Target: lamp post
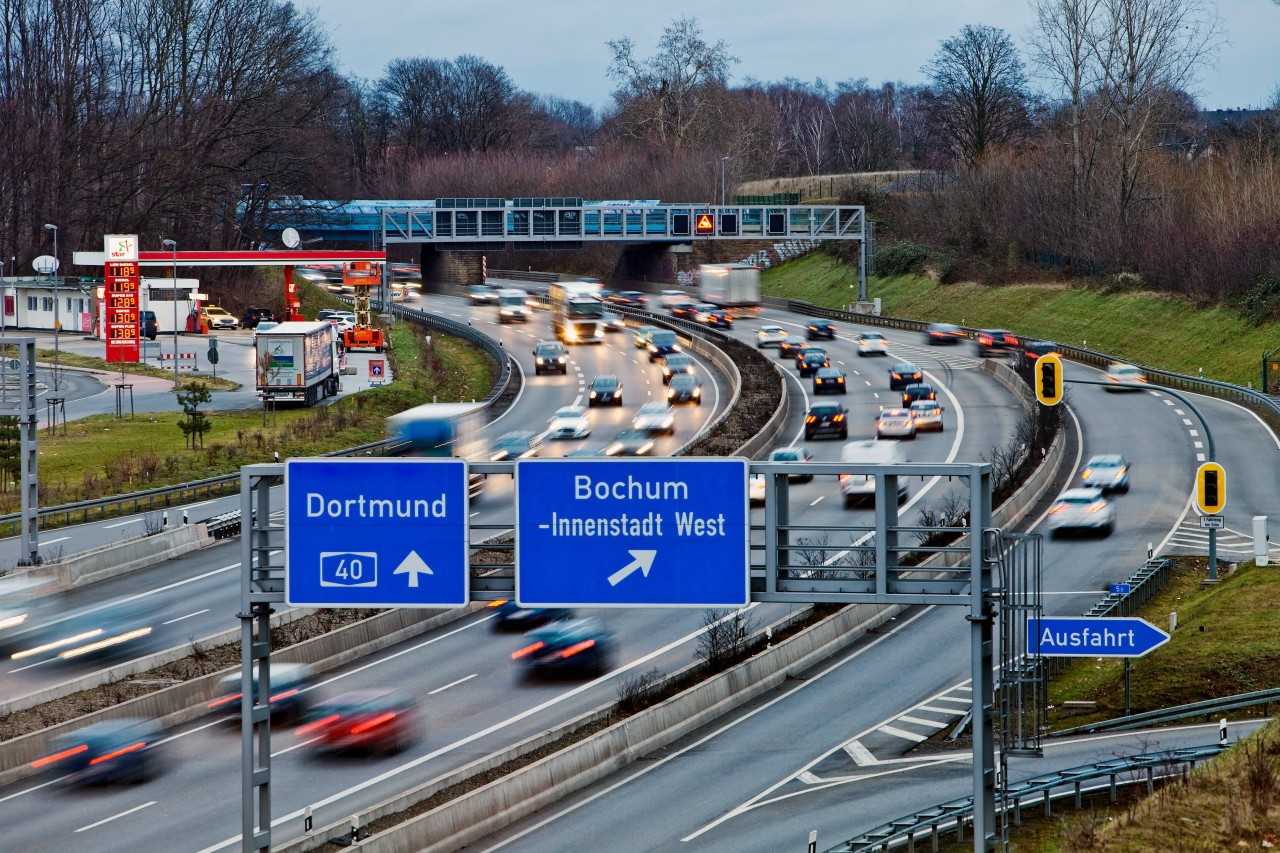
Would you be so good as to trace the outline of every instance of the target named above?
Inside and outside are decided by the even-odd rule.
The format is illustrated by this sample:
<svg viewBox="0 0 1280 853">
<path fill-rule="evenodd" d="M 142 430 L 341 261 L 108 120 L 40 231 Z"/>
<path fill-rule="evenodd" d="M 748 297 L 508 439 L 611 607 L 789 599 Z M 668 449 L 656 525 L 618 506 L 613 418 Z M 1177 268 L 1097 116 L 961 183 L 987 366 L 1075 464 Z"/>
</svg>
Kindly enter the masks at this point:
<svg viewBox="0 0 1280 853">
<path fill-rule="evenodd" d="M 178 343 L 178 320 L 177 299 L 178 291 L 176 270 L 177 258 L 177 244 L 175 240 L 169 239 L 162 239 L 162 246 L 171 249 L 173 261 L 172 270 L 173 277 L 172 282 L 173 327 L 174 345 L 173 359 L 174 379 L 174 388 L 176 392 L 179 388 Z"/>
<path fill-rule="evenodd" d="M 53 233 L 53 250 L 54 262 L 53 277 L 55 325 L 55 361 L 53 375 L 55 392 L 59 391 L 60 377 L 60 318 L 59 303 L 60 299 L 58 269 L 58 226 L 47 222 L 43 227 Z"/>
<path fill-rule="evenodd" d="M 720 157 L 720 171 L 721 193 L 721 207 L 725 207 L 726 202 L 725 163 L 732 158 L 730 157 L 732 156 L 727 155 Z"/>
</svg>

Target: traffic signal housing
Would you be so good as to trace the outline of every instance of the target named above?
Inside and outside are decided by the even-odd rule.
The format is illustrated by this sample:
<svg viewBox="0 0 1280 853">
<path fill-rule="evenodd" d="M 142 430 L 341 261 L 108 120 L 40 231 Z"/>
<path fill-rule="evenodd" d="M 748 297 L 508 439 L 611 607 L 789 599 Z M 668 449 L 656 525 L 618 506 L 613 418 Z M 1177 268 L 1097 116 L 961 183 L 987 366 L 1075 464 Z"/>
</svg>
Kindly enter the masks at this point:
<svg viewBox="0 0 1280 853">
<path fill-rule="evenodd" d="M 1061 401 L 1064 393 L 1062 364 L 1059 356 L 1051 353 L 1039 356 L 1034 365 L 1034 386 L 1037 398 L 1041 404 L 1048 406 L 1058 405 Z"/>
<path fill-rule="evenodd" d="M 1196 497 L 1198 507 L 1202 513 L 1209 515 L 1219 514 L 1225 508 L 1226 498 L 1226 480 L 1225 471 L 1222 466 L 1214 462 L 1206 462 L 1199 466 L 1196 475 Z"/>
</svg>

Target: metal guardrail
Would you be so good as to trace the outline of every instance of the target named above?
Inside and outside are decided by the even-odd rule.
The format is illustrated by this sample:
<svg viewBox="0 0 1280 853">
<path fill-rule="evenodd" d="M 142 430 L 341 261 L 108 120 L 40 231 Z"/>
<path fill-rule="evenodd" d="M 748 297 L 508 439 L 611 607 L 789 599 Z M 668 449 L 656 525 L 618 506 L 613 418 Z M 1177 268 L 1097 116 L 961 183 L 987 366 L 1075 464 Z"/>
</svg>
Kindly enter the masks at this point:
<svg viewBox="0 0 1280 853">
<path fill-rule="evenodd" d="M 1263 705 L 1263 716 L 1269 716 L 1269 704 L 1280 701 L 1280 688 L 1272 688 L 1155 710 L 1088 724 L 1050 733 L 1051 738 L 1105 731 L 1124 731 L 1181 720 L 1193 717 L 1205 716 L 1208 722 L 1214 716 L 1222 712 Z"/>
<path fill-rule="evenodd" d="M 488 278 L 525 281 L 537 283 L 552 283 L 560 280 L 560 275 L 556 273 L 539 272 L 535 271 L 501 270 L 488 270 Z"/>
<path fill-rule="evenodd" d="M 1022 809 L 1028 805 L 1043 804 L 1046 816 L 1051 815 L 1051 801 L 1073 798 L 1077 808 L 1081 808 L 1086 782 L 1106 778 L 1111 799 L 1115 803 L 1117 788 L 1146 783 L 1149 792 L 1154 791 L 1155 779 L 1179 775 L 1194 767 L 1199 762 L 1216 756 L 1228 747 L 1220 744 L 1210 745 L 1136 755 L 1057 771 L 1008 785 L 1002 808 L 1020 826 Z M 940 835 L 945 830 L 955 829 L 958 841 L 962 841 L 967 823 L 971 821 L 973 810 L 972 797 L 947 802 L 884 824 L 868 832 L 828 849 L 827 853 L 873 853 L 903 846 L 913 849 L 917 838 L 930 838 L 934 851 L 938 849 Z M 1132 778 L 1123 779 L 1124 774 L 1134 774 Z M 1033 797 L 1033 803 L 1023 803 Z"/>
<path fill-rule="evenodd" d="M 1108 593 L 1083 615 L 1090 617 L 1128 616 L 1150 601 L 1158 591 L 1173 565 L 1172 560 L 1161 558 L 1153 558 L 1144 562 L 1143 566 L 1131 575 L 1127 581 L 1130 588 L 1129 593 Z"/>
</svg>

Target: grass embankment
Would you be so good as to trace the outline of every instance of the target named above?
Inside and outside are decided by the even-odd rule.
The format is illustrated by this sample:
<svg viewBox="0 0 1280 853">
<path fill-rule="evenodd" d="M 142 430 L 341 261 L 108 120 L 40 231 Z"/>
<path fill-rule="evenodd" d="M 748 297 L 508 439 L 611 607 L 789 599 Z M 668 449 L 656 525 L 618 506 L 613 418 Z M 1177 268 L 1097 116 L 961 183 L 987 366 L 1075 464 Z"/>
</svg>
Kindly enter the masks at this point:
<svg viewBox="0 0 1280 853">
<path fill-rule="evenodd" d="M 922 276 L 872 277 L 868 283 L 869 296 L 881 298 L 883 314 L 905 318 L 959 323 L 971 327 L 1006 328 L 1028 335 L 1105 352 L 1128 361 L 1192 375 L 1202 369 L 1205 377 L 1242 385 L 1259 383 L 1261 355 L 1280 344 L 1276 323 L 1253 326 L 1228 307 L 1202 308 L 1180 298 L 1140 292 L 1116 292 L 1090 283 L 987 286 L 970 283 L 940 284 Z M 825 253 L 816 252 L 763 273 L 764 293 L 842 309 L 858 298 L 856 270 Z"/>
<path fill-rule="evenodd" d="M 173 370 L 141 363 L 109 363 L 101 358 L 66 352 L 56 353 L 51 349 L 40 348 L 36 351 L 38 361 L 47 364 L 54 364 L 56 355 L 62 367 L 84 368 L 114 373 L 125 381 L 130 376 L 138 376 L 171 379 L 173 375 Z M 204 384 L 212 391 L 233 391 L 241 388 L 241 383 L 201 372 L 180 374 L 183 381 L 198 381 Z"/>
</svg>

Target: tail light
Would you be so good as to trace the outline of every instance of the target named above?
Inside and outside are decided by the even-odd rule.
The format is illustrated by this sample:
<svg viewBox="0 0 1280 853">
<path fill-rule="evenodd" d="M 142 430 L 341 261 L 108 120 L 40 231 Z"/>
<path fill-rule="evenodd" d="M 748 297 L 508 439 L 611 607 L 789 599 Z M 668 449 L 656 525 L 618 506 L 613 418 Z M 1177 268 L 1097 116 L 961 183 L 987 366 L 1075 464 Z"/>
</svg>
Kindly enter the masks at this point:
<svg viewBox="0 0 1280 853">
<path fill-rule="evenodd" d="M 81 744 L 41 758 L 32 763 L 32 768 L 41 768 L 58 762 L 75 755 L 88 751 L 89 748 L 87 744 Z"/>
<path fill-rule="evenodd" d="M 812 415 L 807 415 L 805 419 L 805 423 L 813 423 L 816 421 L 816 417 Z"/>
<path fill-rule="evenodd" d="M 324 728 L 338 721 L 341 715 L 336 714 L 331 714 L 300 727 L 295 730 L 295 736 L 301 736 L 306 735 Z"/>
<path fill-rule="evenodd" d="M 1098 501 L 1088 507 L 1087 511 L 1091 513 L 1095 513 L 1106 509 L 1107 505 L 1105 501 Z"/>
<path fill-rule="evenodd" d="M 350 734 L 355 735 L 363 733 L 393 720 L 397 716 L 395 712 L 388 711 L 378 715 L 351 728 Z"/>
<path fill-rule="evenodd" d="M 1049 511 L 1050 514 L 1056 514 L 1064 512 L 1067 508 L 1065 504 L 1055 504 Z"/>
<path fill-rule="evenodd" d="M 138 742 L 92 759 L 89 763 L 90 766 L 97 765 L 119 757 L 123 755 L 143 749 L 147 744 L 144 742 Z"/>
<path fill-rule="evenodd" d="M 512 653 L 512 659 L 518 659 L 529 655 L 545 647 L 545 643 L 541 641 L 537 641 Z"/>
<path fill-rule="evenodd" d="M 836 414 L 832 419 L 835 424 L 844 420 L 844 414 Z"/>
<path fill-rule="evenodd" d="M 237 693 L 216 699 L 208 703 L 208 709 L 216 709 L 242 698 L 243 693 Z"/>
<path fill-rule="evenodd" d="M 296 688 L 292 688 L 271 696 L 270 698 L 270 702 L 274 702 L 300 694 L 300 690 Z"/>
<path fill-rule="evenodd" d="M 595 640 L 591 639 L 582 641 L 566 648 L 560 654 L 561 659 L 566 659 L 591 648 L 595 646 Z"/>
</svg>

